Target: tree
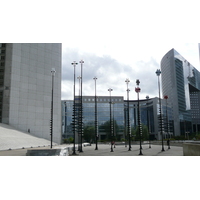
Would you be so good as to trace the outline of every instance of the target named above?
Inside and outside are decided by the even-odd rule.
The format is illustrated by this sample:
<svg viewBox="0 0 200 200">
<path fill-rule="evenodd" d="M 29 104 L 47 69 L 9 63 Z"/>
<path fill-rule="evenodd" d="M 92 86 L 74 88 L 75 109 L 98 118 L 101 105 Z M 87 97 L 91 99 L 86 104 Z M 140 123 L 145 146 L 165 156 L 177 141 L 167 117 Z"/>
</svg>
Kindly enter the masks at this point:
<svg viewBox="0 0 200 200">
<path fill-rule="evenodd" d="M 149 139 L 148 130 L 147 126 L 143 124 L 141 125 L 142 127 L 142 137 L 141 138 L 144 142 L 144 140 L 148 140 Z M 138 125 L 135 129 L 132 129 L 132 133 L 135 137 L 136 142 L 137 141 L 140 140 L 139 129 Z"/>
<path fill-rule="evenodd" d="M 107 140 L 110 140 L 111 138 L 110 122 L 110 121 L 109 119 L 108 121 L 107 121 L 99 127 L 101 128 L 99 129 L 104 130 L 105 134 L 106 132 Z M 116 120 L 113 121 L 114 133 L 116 135 L 111 139 L 116 140 L 120 138 L 118 138 L 119 127 Z"/>
<path fill-rule="evenodd" d="M 84 140 L 88 142 L 91 142 L 89 141 L 94 140 L 95 134 L 94 136 L 95 132 L 95 127 L 94 126 L 90 126 L 88 125 L 84 127 Z"/>
</svg>

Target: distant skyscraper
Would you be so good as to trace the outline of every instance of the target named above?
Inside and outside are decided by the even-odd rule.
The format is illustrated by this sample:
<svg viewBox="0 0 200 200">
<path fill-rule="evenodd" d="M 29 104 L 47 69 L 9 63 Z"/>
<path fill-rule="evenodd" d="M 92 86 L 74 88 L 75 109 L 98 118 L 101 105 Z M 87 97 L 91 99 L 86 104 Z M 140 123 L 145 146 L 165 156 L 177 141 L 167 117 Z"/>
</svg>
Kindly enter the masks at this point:
<svg viewBox="0 0 200 200">
<path fill-rule="evenodd" d="M 200 75 L 199 71 L 195 68 L 184 58 L 183 58 L 176 50 L 172 49 L 164 55 L 161 61 L 162 81 L 162 86 L 163 96 L 167 94 L 169 98 L 168 101 L 171 102 L 172 106 L 174 121 L 174 134 L 179 135 L 181 134 L 187 136 L 188 132 L 195 132 L 200 131 Z"/>
<path fill-rule="evenodd" d="M 50 140 L 50 129 L 51 107 L 51 102 L 52 80 L 51 69 L 55 68 L 56 72 L 54 80 L 54 108 L 53 138 L 53 142 L 61 143 L 61 108 L 60 104 L 61 100 L 61 44 L 57 43 L 0 43 L 0 122 L 8 124 L 19 130 L 28 132 L 33 135 Z"/>
</svg>

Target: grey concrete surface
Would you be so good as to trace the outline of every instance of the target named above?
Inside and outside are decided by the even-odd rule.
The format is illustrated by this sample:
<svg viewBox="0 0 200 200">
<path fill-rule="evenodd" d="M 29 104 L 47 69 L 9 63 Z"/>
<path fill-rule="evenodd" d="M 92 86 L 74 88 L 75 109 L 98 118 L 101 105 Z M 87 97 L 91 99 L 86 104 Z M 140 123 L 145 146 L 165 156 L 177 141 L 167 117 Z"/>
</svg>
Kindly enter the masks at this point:
<svg viewBox="0 0 200 200">
<path fill-rule="evenodd" d="M 48 146 L 50 145 L 50 141 L 42 138 L 36 137 L 27 133 L 20 131 L 19 131 L 15 129 L 11 126 L 4 124 L 0 123 L 0 150 L 18 149 L 35 147 Z M 53 143 L 53 145 L 56 145 L 56 143 Z"/>
<path fill-rule="evenodd" d="M 128 151 L 128 147 L 126 147 L 123 145 L 116 145 L 116 148 L 113 148 L 114 152 L 110 152 L 110 145 L 108 144 L 99 144 L 98 146 L 98 150 L 95 150 L 95 144 L 92 144 L 92 146 L 89 146 L 83 147 L 83 152 L 81 153 L 80 154 L 77 150 L 77 144 L 76 147 L 76 154 L 75 156 L 183 156 L 183 148 L 178 146 L 172 146 L 169 150 L 167 146 L 164 147 L 165 151 L 163 153 L 161 150 L 161 145 L 151 145 L 150 149 L 148 144 L 144 144 L 142 147 L 142 151 L 143 155 L 139 155 L 139 145 L 132 145 L 131 151 Z M 27 149 L 20 149 L 12 150 L 0 151 L 0 156 L 26 156 L 27 150 L 31 149 L 29 148 Z M 61 145 L 56 145 L 52 147 L 54 148 L 69 149 L 68 153 L 69 153 L 70 157 L 75 155 L 72 155 L 72 150 L 73 144 L 69 145 L 65 144 Z M 37 147 L 39 148 L 34 148 L 37 149 L 45 149 L 48 147 Z"/>
<path fill-rule="evenodd" d="M 146 144 L 142 145 L 142 154 L 144 155 L 139 155 L 140 151 L 139 150 L 139 145 L 132 145 L 131 151 L 128 151 L 128 146 L 126 147 L 123 145 L 116 145 L 116 148 L 113 148 L 114 152 L 110 152 L 111 149 L 109 144 L 102 144 L 98 145 L 98 150 L 93 150 L 95 149 L 95 145 L 93 144 L 92 146 L 88 146 L 83 148 L 83 153 L 79 153 L 79 156 L 183 156 L 183 148 L 178 146 L 172 146 L 169 150 L 167 146 L 164 146 L 165 151 L 161 152 L 162 146 L 160 145 L 151 145 L 151 147 L 150 149 L 148 144 Z"/>
</svg>

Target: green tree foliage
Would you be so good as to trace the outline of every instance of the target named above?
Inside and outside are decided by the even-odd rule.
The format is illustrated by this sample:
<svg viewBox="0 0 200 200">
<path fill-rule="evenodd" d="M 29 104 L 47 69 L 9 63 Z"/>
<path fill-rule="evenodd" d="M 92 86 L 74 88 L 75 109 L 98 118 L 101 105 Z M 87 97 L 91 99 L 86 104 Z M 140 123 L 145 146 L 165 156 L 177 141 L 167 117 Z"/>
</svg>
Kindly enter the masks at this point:
<svg viewBox="0 0 200 200">
<path fill-rule="evenodd" d="M 148 127 L 146 125 L 142 124 L 141 127 L 142 125 L 142 133 L 141 138 L 144 142 L 144 140 L 148 140 L 149 138 L 148 131 Z M 134 136 L 135 141 L 139 141 L 140 139 L 139 131 L 139 127 L 137 126 L 134 130 L 134 127 L 131 132 L 132 132 L 133 138 Z"/>
<path fill-rule="evenodd" d="M 90 141 L 95 139 L 95 127 L 93 126 L 88 125 L 84 127 L 84 139 L 86 142 L 90 142 Z"/>
<path fill-rule="evenodd" d="M 110 120 L 106 121 L 105 123 L 100 126 L 100 129 L 104 131 L 106 133 L 107 139 L 108 140 L 110 140 L 111 138 L 110 122 Z M 119 134 L 118 136 L 119 128 L 119 127 L 116 120 L 114 120 L 113 125 L 114 129 L 114 133 L 116 135 L 111 139 L 115 140 L 115 141 L 119 139 Z"/>
</svg>

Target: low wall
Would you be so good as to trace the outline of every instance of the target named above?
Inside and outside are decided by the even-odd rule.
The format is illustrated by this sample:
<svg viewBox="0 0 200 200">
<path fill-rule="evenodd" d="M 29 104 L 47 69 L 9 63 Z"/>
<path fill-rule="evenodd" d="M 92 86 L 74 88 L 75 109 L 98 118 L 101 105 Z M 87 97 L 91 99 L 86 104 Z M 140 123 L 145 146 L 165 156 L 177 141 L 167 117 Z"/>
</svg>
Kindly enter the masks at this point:
<svg viewBox="0 0 200 200">
<path fill-rule="evenodd" d="M 26 156 L 68 156 L 68 150 L 66 149 L 62 150 L 64 149 L 30 149 L 32 150 L 27 150 Z"/>
<path fill-rule="evenodd" d="M 183 143 L 183 155 L 186 156 L 200 156 L 200 144 L 198 143 Z"/>
</svg>

